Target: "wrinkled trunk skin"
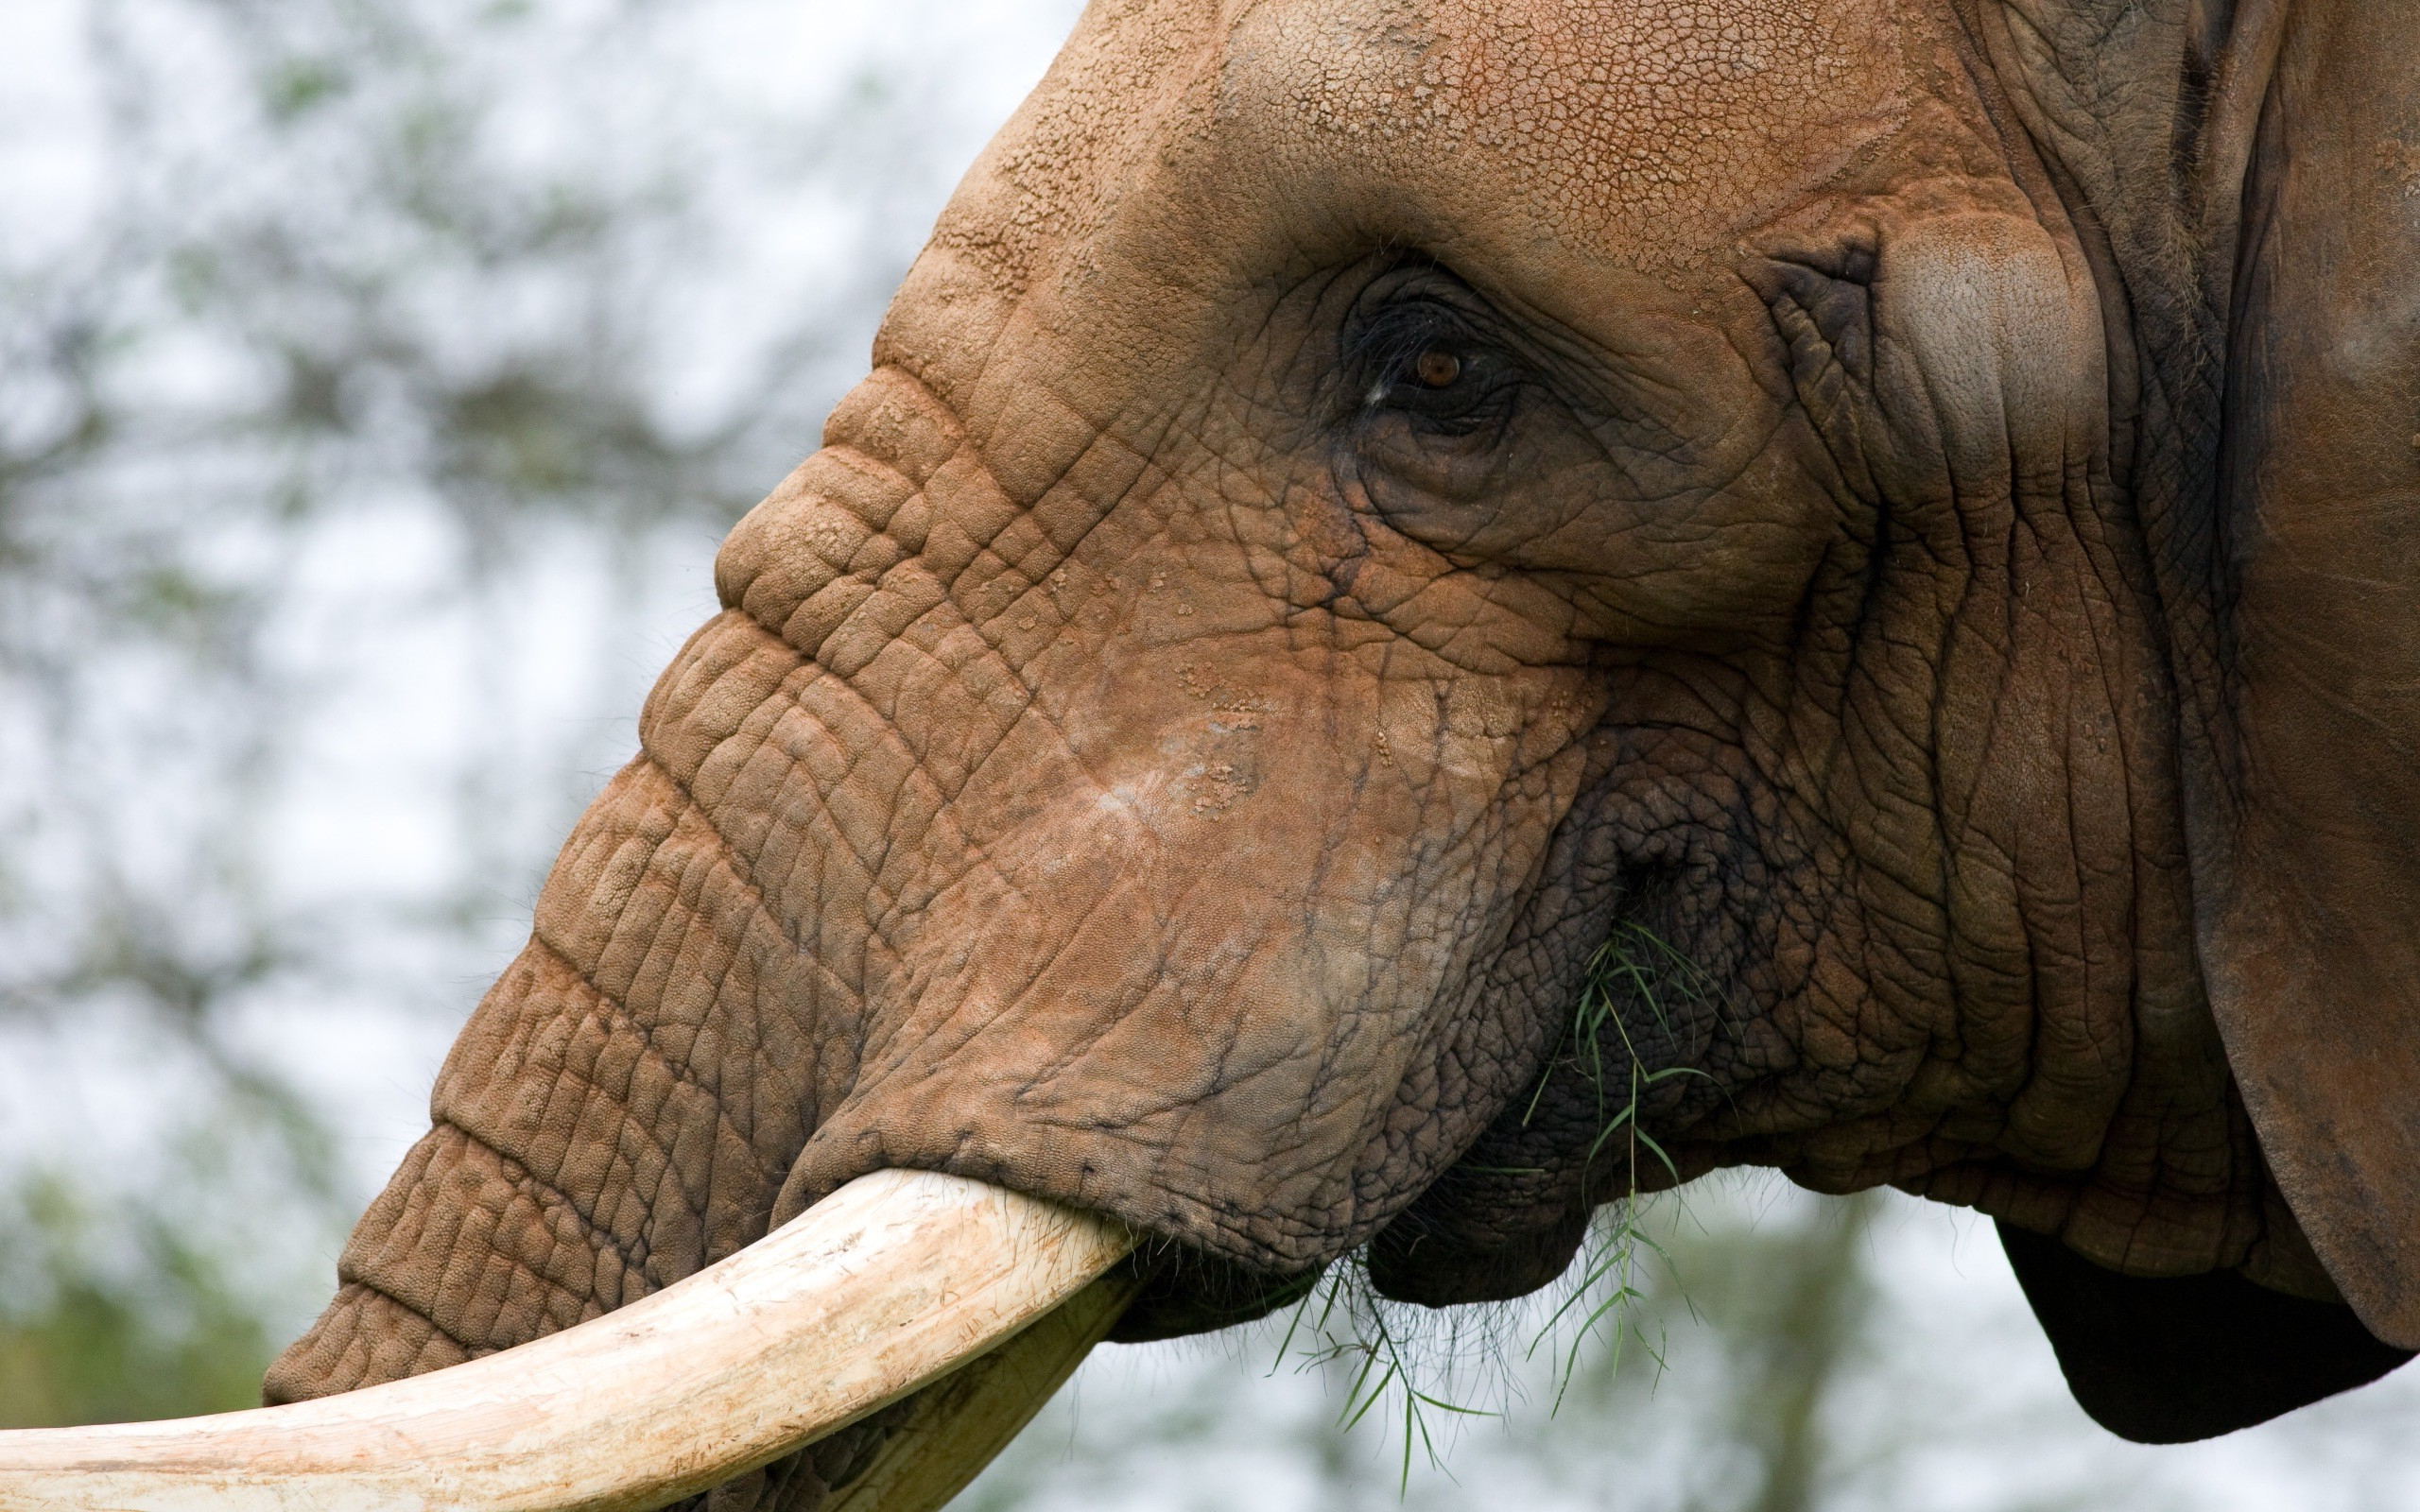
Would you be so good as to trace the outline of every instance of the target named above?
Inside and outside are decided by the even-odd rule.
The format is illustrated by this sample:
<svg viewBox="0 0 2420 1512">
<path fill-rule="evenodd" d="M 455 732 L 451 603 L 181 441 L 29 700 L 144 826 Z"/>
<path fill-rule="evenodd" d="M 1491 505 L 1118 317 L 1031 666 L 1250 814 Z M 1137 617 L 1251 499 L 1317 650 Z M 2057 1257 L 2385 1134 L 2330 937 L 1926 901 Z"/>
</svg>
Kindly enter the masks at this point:
<svg viewBox="0 0 2420 1512">
<path fill-rule="evenodd" d="M 1440 1004 L 1530 902 L 1544 844 L 1582 778 L 1581 687 L 1568 669 L 1512 667 L 1484 679 L 1311 613 L 1280 618 L 1252 580 L 1220 580 L 1240 544 L 1197 529 L 1181 484 L 1146 531 L 1063 525 L 1079 549 L 1060 550 L 1042 519 L 1010 500 L 945 407 L 911 376 L 887 367 L 839 408 L 822 450 L 734 532 L 717 570 L 728 610 L 694 636 L 648 700 L 637 758 L 582 818 L 541 895 L 531 943 L 483 1004 L 440 1076 L 426 1137 L 346 1251 L 346 1296 L 273 1377 L 272 1396 L 347 1388 L 519 1342 L 599 1313 L 732 1252 L 850 1178 L 888 1165 L 945 1169 L 1115 1213 L 1204 1252 L 1279 1273 L 1323 1262 L 1399 1206 L 1540 1047 L 1505 1041 L 1502 1023 Z M 1570 707 L 1544 737 L 1514 719 L 1520 700 Z"/>
<path fill-rule="evenodd" d="M 1462 1144 L 1540 1050 L 1447 995 L 1530 902 L 1544 843 L 1582 777 L 1579 688 L 1568 670 L 1512 667 L 1484 680 L 1308 613 L 1279 621 L 1252 579 L 1220 580 L 1237 543 L 1195 529 L 1181 484 L 1143 531 L 1064 524 L 1070 552 L 1001 485 L 933 392 L 887 367 L 839 408 L 821 451 L 733 533 L 717 570 L 728 610 L 698 633 L 662 679 L 642 719 L 642 751 L 582 818 L 541 895 L 531 943 L 486 999 L 440 1075 L 428 1134 L 347 1246 L 338 1300 L 270 1376 L 272 1400 L 345 1390 L 510 1346 L 606 1311 L 725 1256 L 855 1177 L 890 1165 L 943 1169 L 1115 1213 L 1202 1253 L 1277 1274 L 1312 1266 L 1368 1233 Z M 1559 698 L 1572 708 L 1554 737 L 1525 732 L 1512 710 Z"/>
</svg>

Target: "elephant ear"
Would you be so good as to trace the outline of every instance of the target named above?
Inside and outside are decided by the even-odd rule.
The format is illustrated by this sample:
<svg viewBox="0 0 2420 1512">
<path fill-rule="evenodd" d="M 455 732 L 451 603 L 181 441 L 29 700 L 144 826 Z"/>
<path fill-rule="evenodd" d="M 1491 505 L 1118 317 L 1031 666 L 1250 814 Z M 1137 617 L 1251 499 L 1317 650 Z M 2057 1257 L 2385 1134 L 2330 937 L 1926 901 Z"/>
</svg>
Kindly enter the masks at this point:
<svg viewBox="0 0 2420 1512">
<path fill-rule="evenodd" d="M 2210 631 L 2181 630 L 2176 661 L 2187 696 L 2187 760 L 2199 947 L 2215 1014 L 2253 1123 L 2279 1187 L 2339 1290 L 2379 1339 L 2420 1349 L 2420 2 L 2339 0 L 2283 9 L 2268 87 L 2258 102 L 2235 256 L 2216 509 L 2206 541 L 2187 541 L 2171 557 L 2206 552 Z"/>
<path fill-rule="evenodd" d="M 2218 1436 L 2371 1382 L 2412 1359 L 2412 1354 L 2377 1341 L 2345 1307 L 2271 1291 L 2228 1269 L 2174 1278 L 2131 1277 L 2096 1265 L 2055 1238 L 2000 1225 L 2003 1248 L 2080 1406 L 2105 1429 L 2136 1443 L 2179 1443 Z"/>
</svg>

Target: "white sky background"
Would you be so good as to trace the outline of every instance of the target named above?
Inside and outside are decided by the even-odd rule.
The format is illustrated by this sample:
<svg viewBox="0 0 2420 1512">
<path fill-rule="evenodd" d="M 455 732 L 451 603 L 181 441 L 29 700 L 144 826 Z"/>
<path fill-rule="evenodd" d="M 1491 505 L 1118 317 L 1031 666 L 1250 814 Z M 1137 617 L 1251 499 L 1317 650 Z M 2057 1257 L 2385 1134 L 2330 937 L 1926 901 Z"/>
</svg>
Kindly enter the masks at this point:
<svg viewBox="0 0 2420 1512">
<path fill-rule="evenodd" d="M 365 1198 L 424 1125 L 425 1091 L 455 1027 L 524 936 L 537 879 L 572 816 L 632 747 L 638 700 L 683 637 L 712 610 L 713 527 L 673 519 L 619 546 L 574 521 L 531 524 L 503 567 L 468 591 L 465 563 L 479 545 L 439 494 L 373 473 L 281 545 L 265 652 L 289 701 L 266 805 L 264 886 L 283 918 L 327 918 L 359 947 L 360 971 L 275 978 L 239 1006 L 235 1034 L 308 1088 L 338 1134 L 344 1178 Z M 483 146 L 510 171 L 645 193 L 649 174 L 672 176 L 696 201 L 685 234 L 647 256 L 647 398 L 668 433 L 712 428 L 789 311 L 812 311 L 826 353 L 798 369 L 800 415 L 817 415 L 858 371 L 880 305 L 959 173 L 1042 70 L 1075 12 L 1070 0 L 860 4 L 756 0 L 655 6 L 559 0 L 462 53 L 502 101 Z M 2351 1509 L 2420 1505 L 2419 1373 L 2212 1445 L 2145 1451 L 2111 1440 L 2072 1408 L 1987 1225 L 1966 1214 L 1893 1198 L 1871 1235 L 1878 1323 L 1827 1411 L 1828 1505 L 1987 1512 L 2052 1506 Z M 1336 1383 L 1272 1366 L 1276 1336 L 1261 1329 L 1213 1341 L 1103 1350 L 969 1500 L 979 1506 L 1302 1509 L 1394 1503 L 1396 1438 L 1374 1418 L 1338 1440 Z M 1700 1458 L 1720 1385 L 1686 1307 L 1665 1307 L 1669 1364 L 1651 1392 L 1629 1387 L 1597 1418 L 1569 1402 L 1548 1425 L 1540 1400 L 1458 1431 L 1444 1475 L 1415 1467 L 1405 1505 L 1648 1508 L 1728 1505 L 1722 1469 Z M 71 251 L 118 191 L 88 52 L 97 0 L 13 0 L 0 8 L 0 269 L 26 269 Z M 67 1024 L 0 1026 L 0 1145 L 14 1159 L 69 1162 L 106 1183 L 156 1160 L 185 1074 L 130 1018 L 102 1008 Z M 206 54 L 159 106 L 186 123 L 179 198 L 311 197 L 308 153 L 264 165 L 247 156 L 238 80 L 213 76 Z M 566 323 L 580 288 L 559 279 L 505 290 L 433 274 L 411 285 L 434 341 L 472 366 L 519 331 Z M 111 759 L 147 833 L 175 834 L 218 795 L 134 734 Z M 1702 1228 L 1806 1225 L 1815 1200 L 1768 1185 L 1736 1183 L 1691 1198 Z M 204 341 L 167 345 L 143 371 L 170 397 L 264 381 Z M 110 694 L 138 731 L 178 698 L 173 682 L 131 665 Z M 265 1251 L 310 1245 L 320 1288 L 331 1272 L 325 1235 L 279 1231 L 273 1204 L 243 1237 Z M 471 915 L 438 928 L 431 912 L 467 885 Z M 17 751 L 11 712 L 0 707 L 0 762 Z M 791 424 L 793 455 L 813 444 L 812 419 Z M 233 535 L 212 549 L 268 550 Z M 331 220 L 329 238 L 368 233 Z"/>
</svg>

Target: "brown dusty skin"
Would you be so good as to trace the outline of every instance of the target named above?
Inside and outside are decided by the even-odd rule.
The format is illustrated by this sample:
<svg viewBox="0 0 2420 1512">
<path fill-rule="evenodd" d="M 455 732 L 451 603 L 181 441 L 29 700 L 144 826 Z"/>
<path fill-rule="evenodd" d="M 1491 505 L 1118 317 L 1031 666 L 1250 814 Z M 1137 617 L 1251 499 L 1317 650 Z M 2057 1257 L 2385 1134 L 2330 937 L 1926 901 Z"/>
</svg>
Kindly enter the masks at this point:
<svg viewBox="0 0 2420 1512">
<path fill-rule="evenodd" d="M 947 208 L 820 450 L 732 533 L 717 565 L 723 602 L 649 698 L 638 756 L 579 823 L 541 898 L 531 945 L 483 1002 L 437 1085 L 433 1129 L 354 1234 L 336 1303 L 269 1376 L 276 1400 L 339 1391 L 507 1348 L 667 1285 L 872 1169 L 933 1167 L 1103 1211 L 1172 1242 L 1175 1258 L 1123 1329 L 1136 1336 L 1250 1314 L 1263 1290 L 1367 1242 L 1382 1287 L 1436 1304 L 1524 1291 L 1561 1270 L 1589 1207 L 1632 1186 L 1754 1160 L 1827 1192 L 1888 1184 L 1978 1207 L 2117 1271 L 2159 1278 L 2237 1267 L 2260 1285 L 2353 1305 L 2379 1338 L 2420 1345 L 2420 795 L 2407 508 L 2420 473 L 2420 256 L 2414 3 L 2141 7 L 2102 0 L 1100 1 Z M 1586 1046 L 1569 1040 L 1586 963 L 1618 925 L 1689 962 Z M 1678 1168 L 1633 1173 L 1590 1151 L 1632 1068 L 1660 1072 L 1640 1116 Z M 821 1476 L 731 1489 L 717 1505 L 815 1505 Z"/>
</svg>

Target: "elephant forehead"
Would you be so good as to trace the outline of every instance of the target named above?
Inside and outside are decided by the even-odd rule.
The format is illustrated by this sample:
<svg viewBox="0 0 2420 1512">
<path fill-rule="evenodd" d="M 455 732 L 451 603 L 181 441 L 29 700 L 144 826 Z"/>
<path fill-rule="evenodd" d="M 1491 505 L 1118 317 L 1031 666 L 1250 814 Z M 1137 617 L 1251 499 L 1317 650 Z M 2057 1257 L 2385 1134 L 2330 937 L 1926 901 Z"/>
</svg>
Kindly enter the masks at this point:
<svg viewBox="0 0 2420 1512">
<path fill-rule="evenodd" d="M 1854 152 L 1905 117 L 1909 87 L 1904 22 L 1892 0 L 1326 0 L 1257 6 L 1237 20 L 1226 44 L 1221 113 L 1273 135 L 1272 151 L 1312 175 L 1349 161 L 1437 198 L 1445 214 L 1527 220 L 1521 231 L 1582 244 L 1641 266 L 1672 263 L 1732 241 L 1739 230 L 1837 170 Z"/>
<path fill-rule="evenodd" d="M 1088 308 L 1120 285 L 1113 271 L 1139 254 L 1161 283 L 1204 292 L 1227 274 L 1250 279 L 1267 262 L 1356 256 L 1372 245 L 1420 245 L 1517 293 L 1584 286 L 1597 272 L 1620 268 L 1662 282 L 1723 266 L 1743 232 L 1888 166 L 1922 136 L 1927 100 L 1973 105 L 1931 10 L 1913 0 L 1128 0 L 1091 6 L 1046 78 L 952 198 L 912 288 L 929 310 L 938 351 L 966 344 L 969 318 L 995 319 L 1040 284 L 1073 289 Z M 922 327 L 913 299 L 893 333 L 912 345 Z"/>
</svg>

